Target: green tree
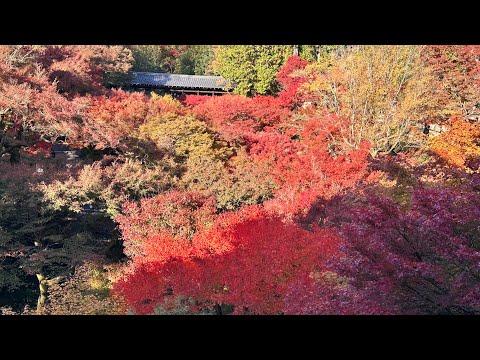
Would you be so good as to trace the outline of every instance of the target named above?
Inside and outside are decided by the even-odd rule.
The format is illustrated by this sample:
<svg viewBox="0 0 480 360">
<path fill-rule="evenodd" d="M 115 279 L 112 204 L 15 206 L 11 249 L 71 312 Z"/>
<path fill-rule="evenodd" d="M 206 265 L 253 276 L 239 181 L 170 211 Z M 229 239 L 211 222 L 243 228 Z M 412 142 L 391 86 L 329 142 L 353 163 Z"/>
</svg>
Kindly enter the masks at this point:
<svg viewBox="0 0 480 360">
<path fill-rule="evenodd" d="M 228 45 L 214 48 L 215 58 L 213 62 L 213 71 L 232 81 L 236 84 L 235 92 L 242 95 L 269 94 L 275 93 L 278 89 L 278 85 L 276 81 L 276 74 L 279 68 L 292 53 L 292 46 L 286 45 Z"/>
<path fill-rule="evenodd" d="M 134 60 L 133 70 L 137 71 L 158 72 L 163 72 L 174 73 L 178 60 L 186 50 L 190 47 L 186 45 L 132 45 L 131 48 Z"/>
<path fill-rule="evenodd" d="M 298 45 L 298 54 L 301 58 L 310 62 L 312 62 L 316 61 L 316 55 L 315 46 L 313 45 Z"/>
<path fill-rule="evenodd" d="M 190 47 L 178 58 L 177 63 L 175 70 L 176 73 L 185 74 L 205 75 L 209 74 L 210 70 L 209 66 L 213 59 L 214 54 L 211 45 L 195 45 Z"/>
</svg>

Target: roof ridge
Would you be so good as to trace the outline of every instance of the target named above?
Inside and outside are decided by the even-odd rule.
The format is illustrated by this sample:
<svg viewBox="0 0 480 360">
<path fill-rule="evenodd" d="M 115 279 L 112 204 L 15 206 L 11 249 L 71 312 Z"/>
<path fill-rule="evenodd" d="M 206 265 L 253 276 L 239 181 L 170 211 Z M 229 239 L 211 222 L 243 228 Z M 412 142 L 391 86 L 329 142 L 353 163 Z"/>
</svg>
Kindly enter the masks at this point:
<svg viewBox="0 0 480 360">
<path fill-rule="evenodd" d="M 221 76 L 215 75 L 200 75 L 180 74 L 170 73 L 150 72 L 138 72 L 132 71 L 131 73 L 135 74 L 150 75 L 167 75 L 172 76 L 191 77 L 195 77 L 208 78 L 206 77 L 213 78 L 220 78 L 225 79 Z"/>
</svg>

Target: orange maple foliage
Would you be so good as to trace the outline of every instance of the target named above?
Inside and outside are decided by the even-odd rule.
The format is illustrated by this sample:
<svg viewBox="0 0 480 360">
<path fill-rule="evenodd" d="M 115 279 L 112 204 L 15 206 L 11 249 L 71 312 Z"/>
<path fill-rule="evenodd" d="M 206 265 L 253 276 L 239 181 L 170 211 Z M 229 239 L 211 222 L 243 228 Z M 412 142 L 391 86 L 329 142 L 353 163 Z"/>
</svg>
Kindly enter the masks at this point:
<svg viewBox="0 0 480 360">
<path fill-rule="evenodd" d="M 447 131 L 429 141 L 429 147 L 431 151 L 451 164 L 458 167 L 464 167 L 467 161 L 472 158 L 480 157 L 480 126 L 476 123 L 471 123 L 458 116 L 455 116 L 451 118 L 449 125 L 450 129 Z"/>
</svg>

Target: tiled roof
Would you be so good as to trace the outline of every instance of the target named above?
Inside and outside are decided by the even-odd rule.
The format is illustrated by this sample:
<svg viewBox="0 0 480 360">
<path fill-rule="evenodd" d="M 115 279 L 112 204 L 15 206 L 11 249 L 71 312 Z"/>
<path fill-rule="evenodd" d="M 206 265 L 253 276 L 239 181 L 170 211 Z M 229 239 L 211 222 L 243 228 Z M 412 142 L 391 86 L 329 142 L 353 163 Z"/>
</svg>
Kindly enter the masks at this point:
<svg viewBox="0 0 480 360">
<path fill-rule="evenodd" d="M 131 72 L 130 84 L 135 85 L 140 85 L 157 86 L 175 88 L 188 88 L 213 89 L 226 90 L 227 85 L 231 86 L 229 81 L 220 76 L 210 76 L 192 75 L 145 72 Z"/>
</svg>

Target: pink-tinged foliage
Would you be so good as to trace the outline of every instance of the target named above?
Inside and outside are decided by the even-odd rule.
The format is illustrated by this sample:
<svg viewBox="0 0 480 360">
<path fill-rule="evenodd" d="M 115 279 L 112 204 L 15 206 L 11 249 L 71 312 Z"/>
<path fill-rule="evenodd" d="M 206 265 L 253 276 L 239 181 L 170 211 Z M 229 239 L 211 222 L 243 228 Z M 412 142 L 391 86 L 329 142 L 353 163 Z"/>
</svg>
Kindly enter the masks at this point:
<svg viewBox="0 0 480 360">
<path fill-rule="evenodd" d="M 429 45 L 424 53 L 425 62 L 432 67 L 437 77 L 436 92 L 442 108 L 446 108 L 450 113 L 463 112 L 466 116 L 475 107 L 479 97 L 480 73 L 480 46 L 476 45 Z"/>
<path fill-rule="evenodd" d="M 43 64 L 49 68 L 49 76 L 52 81 L 56 79 L 58 88 L 63 93 L 73 95 L 79 94 L 84 96 L 87 92 L 93 95 L 99 95 L 105 91 L 101 85 L 102 79 L 102 72 L 100 68 L 90 61 L 91 54 L 87 51 L 82 51 L 76 47 L 68 46 L 66 47 L 62 46 L 60 47 L 47 47 L 44 52 L 39 58 Z"/>
<path fill-rule="evenodd" d="M 49 159 L 45 159 L 42 157 L 36 157 L 36 166 L 32 166 L 29 164 L 18 164 L 12 165 L 4 162 L 0 162 L 0 181 L 12 187 L 16 187 L 20 184 L 27 184 L 31 191 L 37 191 L 39 183 L 50 183 L 55 180 L 60 179 L 62 180 L 67 178 L 73 174 L 76 170 L 74 169 L 63 168 L 54 163 Z M 43 169 L 43 173 L 38 171 L 39 168 Z"/>
<path fill-rule="evenodd" d="M 326 272 L 325 275 L 314 278 L 307 276 L 299 277 L 289 288 L 285 296 L 284 313 L 288 315 L 391 315 L 397 313 L 379 301 L 383 294 L 377 294 L 377 298 L 370 298 L 370 292 L 375 292 L 375 285 L 373 284 L 373 288 L 357 291 L 350 285 L 340 282 L 334 277 L 333 273 Z"/>
<path fill-rule="evenodd" d="M 148 97 L 141 93 L 129 93 L 119 90 L 113 92 L 109 97 L 103 96 L 94 97 L 88 111 L 83 132 L 83 136 L 86 142 L 90 142 L 95 144 L 100 147 L 116 147 L 144 122 L 148 112 Z"/>
<path fill-rule="evenodd" d="M 40 47 L 36 52 L 36 60 L 47 70 L 50 81 L 56 81 L 59 91 L 69 97 L 88 94 L 93 95 L 102 95 L 108 91 L 103 85 L 109 81 L 113 81 L 112 74 L 126 74 L 130 67 L 133 60 L 131 51 L 122 46 L 83 45 L 79 46 L 73 45 L 65 46 L 48 46 Z"/>
<path fill-rule="evenodd" d="M 187 109 L 183 107 L 178 102 L 157 96 L 149 97 L 142 93 L 138 92 L 126 92 L 122 90 L 114 90 L 107 96 L 98 96 L 92 98 L 91 104 L 85 117 L 85 122 L 82 135 L 84 144 L 94 144 L 99 148 L 109 147 L 116 148 L 121 147 L 128 138 L 134 137 L 137 129 L 149 119 L 160 114 L 170 112 L 182 115 L 187 113 Z"/>
<path fill-rule="evenodd" d="M 326 291 L 323 284 L 301 282 L 292 288 L 287 307 L 289 313 L 336 313 L 335 308 L 338 304 L 341 313 L 363 314 L 380 313 L 407 314 L 472 314 L 480 312 L 480 274 L 478 265 L 480 260 L 480 194 L 471 191 L 455 189 L 419 189 L 414 192 L 410 209 L 404 211 L 391 200 L 377 196 L 371 196 L 353 206 L 346 200 L 329 209 L 326 224 L 337 225 L 344 240 L 340 248 L 343 255 L 330 259 L 328 268 L 344 281 Z"/>
<path fill-rule="evenodd" d="M 21 84 L 8 82 L 0 84 L 0 108 L 12 113 L 22 120 L 23 125 L 35 126 L 39 128 L 45 128 L 49 125 L 55 126 L 55 123 L 61 123 L 71 119 L 75 112 L 74 104 L 57 93 L 55 86 L 48 84 L 44 86 L 41 90 L 33 88 L 26 83 Z"/>
<path fill-rule="evenodd" d="M 18 125 L 22 124 L 24 128 L 55 135 L 60 132 L 65 136 L 79 131 L 75 118 L 81 115 L 85 107 L 85 101 L 77 99 L 70 101 L 58 93 L 56 85 L 49 80 L 47 74 L 35 60 L 34 54 L 30 46 L 2 46 L 0 50 L 0 111 L 5 115 L 4 120 L 14 120 L 15 124 L 9 124 L 18 130 Z"/>
</svg>

